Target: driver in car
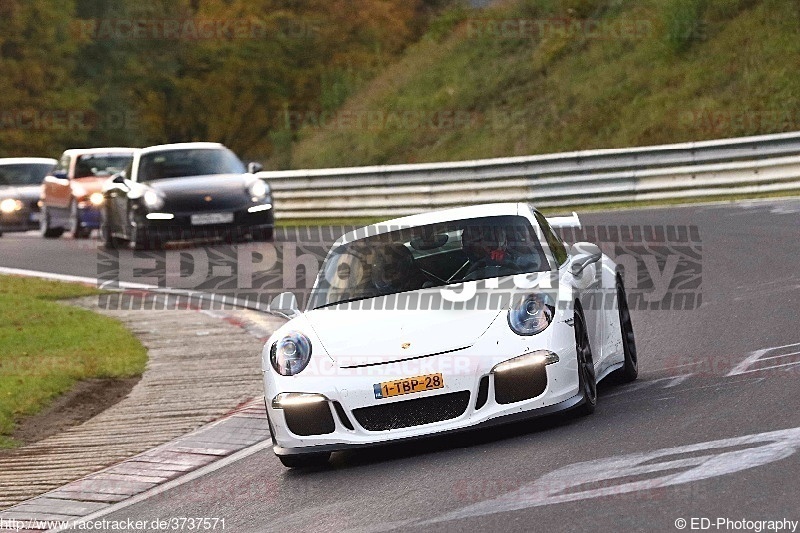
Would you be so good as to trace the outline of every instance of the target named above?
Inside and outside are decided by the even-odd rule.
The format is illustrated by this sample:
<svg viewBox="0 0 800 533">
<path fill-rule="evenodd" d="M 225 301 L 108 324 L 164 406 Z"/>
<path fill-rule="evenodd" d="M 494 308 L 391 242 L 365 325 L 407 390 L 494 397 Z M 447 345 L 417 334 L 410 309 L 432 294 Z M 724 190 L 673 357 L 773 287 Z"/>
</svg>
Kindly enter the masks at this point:
<svg viewBox="0 0 800 533">
<path fill-rule="evenodd" d="M 462 236 L 463 249 L 471 263 L 470 273 L 480 268 L 493 267 L 499 267 L 513 260 L 513 255 L 508 248 L 508 242 L 503 228 L 498 227 L 473 225 L 465 227 Z"/>
<path fill-rule="evenodd" d="M 412 254 L 403 243 L 389 243 L 375 250 L 375 256 L 372 266 L 372 283 L 381 294 L 389 294 L 419 288 L 422 282 L 416 283 L 416 271 Z"/>
</svg>

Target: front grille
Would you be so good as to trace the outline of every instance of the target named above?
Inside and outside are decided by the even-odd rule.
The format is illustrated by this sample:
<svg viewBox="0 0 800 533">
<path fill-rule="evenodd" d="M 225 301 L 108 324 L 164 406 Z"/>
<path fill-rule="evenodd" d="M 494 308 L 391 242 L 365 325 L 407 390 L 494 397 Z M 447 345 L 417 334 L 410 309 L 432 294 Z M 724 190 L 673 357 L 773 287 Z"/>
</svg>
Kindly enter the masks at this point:
<svg viewBox="0 0 800 533">
<path fill-rule="evenodd" d="M 470 394 L 468 390 L 459 392 L 450 393 L 374 406 L 354 409 L 353 414 L 360 425 L 369 431 L 381 431 L 415 426 L 448 420 L 456 418 L 465 412 L 469 403 Z"/>
</svg>

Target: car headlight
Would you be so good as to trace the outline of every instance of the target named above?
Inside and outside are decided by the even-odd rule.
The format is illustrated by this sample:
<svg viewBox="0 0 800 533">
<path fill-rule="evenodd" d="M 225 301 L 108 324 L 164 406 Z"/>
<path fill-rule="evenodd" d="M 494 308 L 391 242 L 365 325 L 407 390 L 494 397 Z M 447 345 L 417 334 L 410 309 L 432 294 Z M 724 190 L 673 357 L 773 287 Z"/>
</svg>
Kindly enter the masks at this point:
<svg viewBox="0 0 800 533">
<path fill-rule="evenodd" d="M 162 208 L 164 204 L 164 200 L 155 192 L 151 190 L 147 190 L 143 195 L 142 198 L 145 204 L 149 209 L 153 210 L 157 210 Z"/>
<path fill-rule="evenodd" d="M 508 323 L 512 330 L 519 335 L 529 336 L 537 334 L 545 330 L 552 322 L 555 310 L 555 305 L 551 296 L 545 293 L 536 293 L 528 295 L 509 310 L 508 315 Z"/>
<path fill-rule="evenodd" d="M 270 350 L 270 361 L 275 371 L 284 376 L 291 376 L 297 374 L 306 368 L 310 360 L 312 350 L 310 340 L 303 334 L 299 332 L 293 332 L 288 334 L 273 344 Z"/>
<path fill-rule="evenodd" d="M 23 203 L 17 199 L 10 198 L 0 201 L 0 211 L 4 213 L 9 214 L 13 212 L 21 210 L 23 207 Z"/>
<path fill-rule="evenodd" d="M 259 179 L 251 183 L 248 188 L 248 192 L 254 201 L 263 200 L 267 196 L 269 192 L 269 188 L 264 181 Z"/>
<path fill-rule="evenodd" d="M 104 202 L 104 197 L 102 193 L 96 192 L 92 193 L 89 197 L 89 201 L 92 205 L 96 207 L 102 205 Z"/>
</svg>

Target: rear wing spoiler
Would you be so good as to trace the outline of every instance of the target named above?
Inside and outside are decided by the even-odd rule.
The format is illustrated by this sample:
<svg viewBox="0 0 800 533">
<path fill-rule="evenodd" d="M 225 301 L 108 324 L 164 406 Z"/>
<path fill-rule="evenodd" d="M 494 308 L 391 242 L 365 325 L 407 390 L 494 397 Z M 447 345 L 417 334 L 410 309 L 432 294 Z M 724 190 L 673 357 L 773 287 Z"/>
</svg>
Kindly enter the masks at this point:
<svg viewBox="0 0 800 533">
<path fill-rule="evenodd" d="M 545 217 L 552 228 L 576 228 L 580 229 L 582 226 L 579 218 L 577 213 L 573 212 L 570 216 L 563 216 Z"/>
</svg>

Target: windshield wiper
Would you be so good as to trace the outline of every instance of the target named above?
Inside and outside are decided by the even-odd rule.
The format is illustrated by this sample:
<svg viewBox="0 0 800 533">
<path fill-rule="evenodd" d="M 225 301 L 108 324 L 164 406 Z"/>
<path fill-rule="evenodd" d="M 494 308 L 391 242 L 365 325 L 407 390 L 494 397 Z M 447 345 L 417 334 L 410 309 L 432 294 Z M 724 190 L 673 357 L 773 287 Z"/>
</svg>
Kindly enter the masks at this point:
<svg viewBox="0 0 800 533">
<path fill-rule="evenodd" d="M 361 300 L 368 299 L 376 297 L 374 294 L 369 296 L 355 297 L 334 302 L 329 303 L 319 306 L 312 308 L 315 309 L 319 309 L 327 307 L 344 303 L 348 303 Z"/>
<path fill-rule="evenodd" d="M 455 277 L 457 275 L 471 262 L 468 259 L 449 279 L 448 277 L 447 283 L 449 284 Z"/>
</svg>

